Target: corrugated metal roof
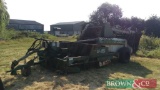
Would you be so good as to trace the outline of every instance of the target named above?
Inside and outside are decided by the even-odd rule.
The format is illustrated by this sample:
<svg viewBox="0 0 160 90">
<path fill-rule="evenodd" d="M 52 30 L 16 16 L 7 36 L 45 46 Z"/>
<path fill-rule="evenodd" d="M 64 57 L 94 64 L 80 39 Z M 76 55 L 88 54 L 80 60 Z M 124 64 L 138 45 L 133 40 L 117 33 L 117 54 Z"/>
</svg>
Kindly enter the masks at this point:
<svg viewBox="0 0 160 90">
<path fill-rule="evenodd" d="M 24 20 L 14 19 L 10 19 L 9 24 L 39 24 L 44 25 L 40 23 L 32 20 Z"/>
<path fill-rule="evenodd" d="M 84 21 L 75 21 L 71 22 L 61 22 L 54 24 L 51 25 L 64 25 L 75 24 L 80 23 L 84 23 Z"/>
</svg>

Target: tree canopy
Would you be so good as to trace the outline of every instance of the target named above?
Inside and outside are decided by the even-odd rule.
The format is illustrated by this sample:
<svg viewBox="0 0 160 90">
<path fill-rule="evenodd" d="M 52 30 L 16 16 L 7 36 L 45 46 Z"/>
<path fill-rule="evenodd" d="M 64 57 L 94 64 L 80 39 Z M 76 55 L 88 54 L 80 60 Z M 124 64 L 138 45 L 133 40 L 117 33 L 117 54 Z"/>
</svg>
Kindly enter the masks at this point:
<svg viewBox="0 0 160 90">
<path fill-rule="evenodd" d="M 122 27 L 127 28 L 129 28 L 130 26 L 131 30 L 140 30 L 141 31 L 145 29 L 145 20 L 144 20 L 140 18 L 134 17 L 133 16 L 130 18 L 121 18 L 120 21 L 119 25 Z"/>
<path fill-rule="evenodd" d="M 8 11 L 7 13 L 7 8 L 6 4 L 4 0 L 0 0 L 0 33 L 3 33 L 3 31 L 6 25 L 9 21 L 9 16 L 10 18 Z"/>
<path fill-rule="evenodd" d="M 90 19 L 91 22 L 97 25 L 101 25 L 106 22 L 110 22 L 111 25 L 115 25 L 119 19 L 120 18 L 122 17 L 122 13 L 121 9 L 118 5 L 112 4 L 114 5 L 107 3 L 103 3 L 102 5 L 98 7 L 98 9 L 91 14 Z"/>
<path fill-rule="evenodd" d="M 145 28 L 146 26 L 145 34 L 151 36 L 160 37 L 160 17 L 159 17 L 155 15 L 151 16 L 147 21 L 146 19 L 146 23 Z"/>
<path fill-rule="evenodd" d="M 121 26 L 122 29 L 130 28 L 132 30 L 140 30 L 140 31 L 144 30 L 145 22 L 146 21 L 140 18 L 134 17 L 132 16 L 131 18 L 123 17 L 122 17 L 123 15 L 122 10 L 118 5 L 112 4 L 106 2 L 106 3 L 101 4 L 97 9 L 97 10 L 93 12 L 90 16 L 90 22 L 95 24 L 96 25 L 102 25 L 106 22 L 109 22 L 111 26 L 113 26 L 117 25 Z"/>
</svg>

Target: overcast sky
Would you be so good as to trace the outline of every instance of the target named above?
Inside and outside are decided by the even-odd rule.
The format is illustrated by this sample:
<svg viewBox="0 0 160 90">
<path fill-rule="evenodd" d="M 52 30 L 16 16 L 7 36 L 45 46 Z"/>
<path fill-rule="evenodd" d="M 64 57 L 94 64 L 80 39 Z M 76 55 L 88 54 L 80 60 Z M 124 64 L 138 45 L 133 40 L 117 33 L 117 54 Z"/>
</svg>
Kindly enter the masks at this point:
<svg viewBox="0 0 160 90">
<path fill-rule="evenodd" d="M 112 4 L 116 4 L 120 6 L 122 8 L 123 14 L 124 17 L 128 17 L 135 16 L 145 19 L 152 15 L 153 14 L 160 16 L 160 1 L 158 0 L 5 0 L 7 4 L 9 14 L 10 14 L 11 19 L 17 19 L 30 20 L 34 20 L 39 22 L 45 25 L 45 30 L 49 30 L 50 26 L 49 25 L 60 22 L 79 21 L 83 20 L 84 21 L 88 21 L 89 17 L 89 16 L 93 11 L 97 9 L 98 6 L 105 2 L 108 2 Z"/>
</svg>

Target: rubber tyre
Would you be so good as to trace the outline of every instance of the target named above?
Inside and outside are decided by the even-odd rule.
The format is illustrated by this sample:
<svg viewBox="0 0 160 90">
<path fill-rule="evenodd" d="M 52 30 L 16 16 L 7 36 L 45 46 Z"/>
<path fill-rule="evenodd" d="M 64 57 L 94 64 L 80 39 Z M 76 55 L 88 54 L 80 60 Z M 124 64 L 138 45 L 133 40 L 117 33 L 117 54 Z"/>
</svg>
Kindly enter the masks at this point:
<svg viewBox="0 0 160 90">
<path fill-rule="evenodd" d="M 30 75 L 31 73 L 31 67 L 25 67 L 21 69 L 21 73 L 23 77 L 24 75 L 26 77 Z"/>
<path fill-rule="evenodd" d="M 118 50 L 119 56 L 119 62 L 122 63 L 129 63 L 130 62 L 131 50 L 127 47 L 123 47 Z"/>
</svg>

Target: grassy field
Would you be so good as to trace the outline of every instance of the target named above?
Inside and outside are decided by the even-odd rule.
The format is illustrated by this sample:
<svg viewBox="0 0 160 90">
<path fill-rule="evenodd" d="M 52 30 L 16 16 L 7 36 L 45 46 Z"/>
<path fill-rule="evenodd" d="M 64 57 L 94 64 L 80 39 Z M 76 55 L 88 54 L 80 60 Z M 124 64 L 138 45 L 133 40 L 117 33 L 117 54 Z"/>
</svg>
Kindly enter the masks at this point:
<svg viewBox="0 0 160 90">
<path fill-rule="evenodd" d="M 34 40 L 34 39 L 27 38 L 25 39 L 14 40 L 8 41 L 0 41 L 0 78 L 1 76 L 3 82 L 6 89 L 7 90 L 69 90 L 96 90 L 94 89 L 101 90 L 108 90 L 105 86 L 105 81 L 108 79 L 131 79 L 146 78 L 157 79 L 157 85 L 158 83 L 156 90 L 160 90 L 160 59 L 156 59 L 144 58 L 132 56 L 131 61 L 131 63 L 127 64 L 122 64 L 115 62 L 114 62 L 103 68 L 95 69 L 95 68 L 88 70 L 80 72 L 81 73 L 72 74 L 64 76 L 58 76 L 53 72 L 44 69 L 39 67 L 39 66 L 32 67 L 32 73 L 29 77 L 25 78 L 20 75 L 14 76 L 12 76 L 8 73 L 4 72 L 10 69 L 11 60 L 12 61 L 21 57 L 25 54 L 26 50 L 27 50 Z M 75 40 L 72 38 L 63 38 L 59 39 L 55 38 L 57 40 Z M 135 90 L 133 89 L 124 89 L 127 90 Z"/>
</svg>

